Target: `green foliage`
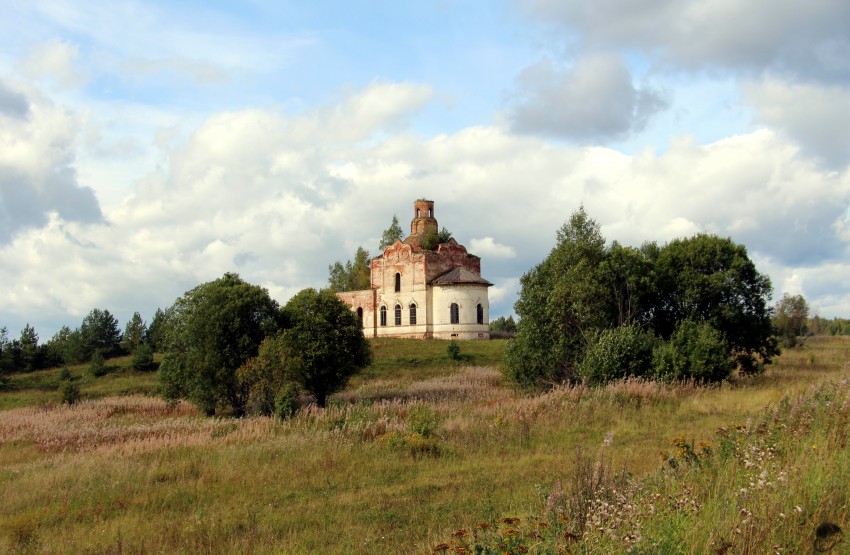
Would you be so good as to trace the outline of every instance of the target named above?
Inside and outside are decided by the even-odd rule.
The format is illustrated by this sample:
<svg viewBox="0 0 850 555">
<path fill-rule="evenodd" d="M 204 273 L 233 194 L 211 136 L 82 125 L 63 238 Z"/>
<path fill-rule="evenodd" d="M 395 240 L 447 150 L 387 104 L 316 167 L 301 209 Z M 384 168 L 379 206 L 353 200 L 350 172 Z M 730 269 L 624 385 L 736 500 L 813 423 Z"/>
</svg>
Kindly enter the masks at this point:
<svg viewBox="0 0 850 555">
<path fill-rule="evenodd" d="M 19 343 L 20 355 L 18 369 L 20 371 L 29 372 L 41 367 L 40 354 L 38 343 L 39 338 L 34 328 L 27 323 L 21 333 Z"/>
<path fill-rule="evenodd" d="M 430 228 L 426 233 L 422 240 L 422 248 L 428 250 L 435 250 L 439 244 L 438 234 L 436 230 Z"/>
<path fill-rule="evenodd" d="M 85 358 L 89 358 L 94 352 L 99 350 L 104 357 L 112 356 L 118 354 L 121 337 L 117 319 L 107 310 L 93 309 L 83 320 L 79 330 L 81 337 L 83 350 Z"/>
<path fill-rule="evenodd" d="M 447 347 L 447 353 L 450 359 L 456 361 L 461 359 L 461 350 L 459 345 L 457 341 L 451 340 Z"/>
<path fill-rule="evenodd" d="M 707 322 L 697 322 L 689 319 L 681 321 L 669 340 L 658 345 L 653 354 L 653 366 L 656 377 L 667 380 L 693 379 L 700 382 L 717 382 L 727 379 L 734 367 L 734 363 L 728 355 L 728 345 L 721 332 L 713 327 Z"/>
<path fill-rule="evenodd" d="M 300 391 L 297 385 L 293 383 L 288 383 L 283 386 L 275 397 L 274 412 L 275 416 L 280 420 L 285 420 L 295 415 L 300 407 Z"/>
<path fill-rule="evenodd" d="M 157 377 L 161 394 L 164 399 L 171 403 L 175 403 L 182 398 L 187 396 L 189 389 L 189 385 L 187 382 L 187 373 L 183 370 L 181 360 L 176 356 L 172 354 L 166 354 L 159 366 Z M 213 399 L 211 409 L 214 413 L 215 406 L 215 402 Z"/>
<path fill-rule="evenodd" d="M 330 395 L 344 387 L 350 377 L 370 363 L 371 355 L 369 345 L 363 335 L 359 320 L 346 304 L 339 300 L 332 290 L 305 289 L 293 297 L 284 308 L 287 327 L 282 334 L 272 340 L 281 342 L 285 358 L 283 368 L 287 381 L 294 382 L 314 396 L 318 405 L 323 407 Z"/>
<path fill-rule="evenodd" d="M 520 319 L 517 325 L 517 334 L 507 347 L 505 363 L 507 378 L 521 385 L 528 386 L 558 383 L 576 378 L 575 368 L 583 358 L 588 339 L 596 333 L 609 326 L 611 310 L 606 306 L 601 264 L 605 257 L 604 241 L 598 225 L 581 207 L 558 232 L 556 244 L 546 259 L 521 278 L 521 294 L 514 308 Z"/>
<path fill-rule="evenodd" d="M 329 266 L 329 288 L 336 292 L 360 290 L 369 289 L 371 285 L 371 274 L 369 253 L 360 246 L 355 253 L 353 262 L 348 260 L 345 265 L 338 261 Z"/>
<path fill-rule="evenodd" d="M 121 348 L 128 353 L 134 353 L 141 344 L 145 342 L 147 330 L 146 324 L 139 313 L 135 312 L 131 318 L 127 323 L 120 344 Z"/>
<path fill-rule="evenodd" d="M 428 404 L 421 403 L 413 406 L 410 410 L 408 415 L 406 427 L 409 432 L 417 434 L 424 438 L 430 438 L 436 435 L 440 423 L 438 417 Z"/>
<path fill-rule="evenodd" d="M 603 330 L 589 346 L 584 357 L 577 370 L 578 377 L 586 383 L 593 385 L 603 384 L 618 379 L 629 377 L 643 377 L 648 375 L 652 369 L 653 353 L 656 343 L 656 338 L 651 332 L 635 325 L 624 325 L 617 327 Z"/>
<path fill-rule="evenodd" d="M 503 315 L 490 323 L 490 331 L 494 332 L 515 333 L 517 330 L 517 326 L 511 314 L 506 319 Z"/>
<path fill-rule="evenodd" d="M 134 369 L 140 371 L 151 371 L 156 369 L 156 365 L 153 356 L 153 351 L 149 344 L 143 343 L 136 347 L 132 355 L 132 362 L 131 364 Z"/>
<path fill-rule="evenodd" d="M 744 248 L 728 239 L 707 235 L 675 240 L 662 248 L 650 242 L 637 249 L 613 244 L 607 248 L 598 226 L 581 207 L 558 232 L 556 245 L 546 259 L 522 277 L 520 297 L 514 308 L 520 317 L 516 336 L 506 350 L 505 371 L 507 379 L 524 386 L 551 384 L 577 379 L 577 366 L 585 359 L 585 352 L 604 330 L 620 326 L 639 325 L 663 339 L 669 339 L 682 321 L 706 322 L 726 338 L 726 356 L 745 374 L 757 372 L 778 353 L 767 303 L 771 290 L 769 279 L 756 271 Z M 723 372 L 707 372 L 706 376 L 727 375 Z M 598 364 L 595 353 L 587 364 Z M 597 373 L 586 367 L 583 372 Z"/>
<path fill-rule="evenodd" d="M 448 243 L 453 237 L 452 233 L 443 226 L 438 232 L 436 236 L 437 244 Z"/>
<path fill-rule="evenodd" d="M 151 347 L 154 352 L 160 352 L 165 339 L 164 335 L 167 316 L 163 309 L 157 308 L 153 317 L 147 329 L 146 337 L 146 341 Z"/>
<path fill-rule="evenodd" d="M 393 245 L 397 240 L 400 241 L 404 239 L 404 233 L 399 224 L 397 216 L 393 214 L 392 222 L 389 228 L 383 232 L 379 245 L 379 251 L 383 252 L 388 247 Z"/>
<path fill-rule="evenodd" d="M 70 377 L 63 379 L 60 384 L 58 390 L 59 396 L 62 403 L 70 405 L 76 404 L 80 400 L 81 396 L 80 388 L 78 384 L 72 381 Z"/>
<path fill-rule="evenodd" d="M 60 370 L 58 376 L 59 381 L 70 380 L 71 378 L 71 374 L 70 370 L 67 366 L 63 366 Z"/>
<path fill-rule="evenodd" d="M 680 322 L 687 319 L 707 322 L 724 336 L 728 343 L 727 354 L 734 360 L 743 374 L 758 372 L 762 365 L 769 363 L 778 352 L 778 345 L 774 335 L 767 302 L 771 293 L 771 285 L 768 277 L 759 273 L 750 259 L 744 246 L 735 244 L 731 239 L 704 234 L 685 239 L 676 239 L 661 249 L 655 266 L 658 281 L 659 301 L 655 309 L 653 325 L 658 335 L 669 339 Z"/>
<path fill-rule="evenodd" d="M 270 337 L 263 340 L 259 348 L 257 356 L 249 360 L 237 370 L 237 379 L 248 391 L 247 413 L 251 414 L 269 416 L 276 413 L 277 402 L 279 394 L 289 385 L 285 372 L 285 366 L 288 359 L 284 343 L 279 340 Z"/>
<path fill-rule="evenodd" d="M 181 386 L 171 391 L 179 391 L 209 415 L 214 414 L 217 403 L 224 403 L 230 406 L 235 416 L 244 415 L 250 387 L 237 378 L 237 369 L 256 355 L 263 339 L 276 332 L 280 324 L 280 314 L 277 303 L 271 299 L 266 289 L 246 283 L 235 274 L 227 272 L 222 278 L 197 286 L 176 300 L 166 321 L 165 348 L 179 364 L 169 364 L 167 371 L 168 380 Z M 175 373 L 180 374 L 179 378 L 172 377 Z"/>
<path fill-rule="evenodd" d="M 103 354 L 100 350 L 95 350 L 91 357 L 88 369 L 89 373 L 94 377 L 103 377 L 107 372 L 107 368 Z"/>
<path fill-rule="evenodd" d="M 807 327 L 809 312 L 809 308 L 805 298 L 801 295 L 790 295 L 786 293 L 774 308 L 773 323 L 781 340 L 783 346 L 787 348 L 794 348 L 798 343 L 800 337 L 804 336 L 807 332 Z"/>
</svg>

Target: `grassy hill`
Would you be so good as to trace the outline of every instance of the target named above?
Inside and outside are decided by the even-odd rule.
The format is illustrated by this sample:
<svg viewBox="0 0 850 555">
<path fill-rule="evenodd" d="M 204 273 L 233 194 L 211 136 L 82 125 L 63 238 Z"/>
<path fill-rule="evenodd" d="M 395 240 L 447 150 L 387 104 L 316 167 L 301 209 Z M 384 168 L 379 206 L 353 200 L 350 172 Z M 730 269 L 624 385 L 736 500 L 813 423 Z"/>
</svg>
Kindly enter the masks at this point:
<svg viewBox="0 0 850 555">
<path fill-rule="evenodd" d="M 73 367 L 85 401 L 71 407 L 56 404 L 57 369 L 15 377 L 0 397 L 0 491 L 5 503 L 0 519 L 0 551 L 99 553 L 420 553 L 490 549 L 494 552 L 610 552 L 770 553 L 775 544 L 786 553 L 806 552 L 842 537 L 826 524 L 847 530 L 850 457 L 846 441 L 850 408 L 850 340 L 818 337 L 804 349 L 785 352 L 763 376 L 708 388 L 629 381 L 598 389 L 566 386 L 534 397 L 503 386 L 498 367 L 504 342 L 461 343 L 461 362 L 448 360 L 445 341 L 374 341 L 375 362 L 324 410 L 307 408 L 286 423 L 264 418 L 204 418 L 186 403 L 170 406 L 148 395 L 156 390 L 155 375 L 132 372 L 126 359 L 109 361 L 114 367 L 104 378 L 89 378 L 82 367 Z"/>
</svg>

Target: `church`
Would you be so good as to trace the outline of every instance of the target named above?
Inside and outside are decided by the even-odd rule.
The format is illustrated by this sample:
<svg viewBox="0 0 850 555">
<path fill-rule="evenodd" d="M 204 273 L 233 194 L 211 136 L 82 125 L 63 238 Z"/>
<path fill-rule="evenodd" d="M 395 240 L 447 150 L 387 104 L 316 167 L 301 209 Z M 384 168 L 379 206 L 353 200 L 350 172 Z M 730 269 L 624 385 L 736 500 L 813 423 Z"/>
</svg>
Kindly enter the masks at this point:
<svg viewBox="0 0 850 555">
<path fill-rule="evenodd" d="M 436 243 L 438 225 L 434 211 L 434 201 L 420 199 L 415 201 L 410 235 L 402 241 L 398 240 L 370 261 L 370 289 L 338 293 L 338 297 L 352 307 L 361 321 L 365 337 L 427 338 L 468 340 L 489 339 L 489 315 L 488 288 L 494 285 L 480 276 L 480 257 L 471 254 L 453 239 L 445 243 Z"/>
</svg>

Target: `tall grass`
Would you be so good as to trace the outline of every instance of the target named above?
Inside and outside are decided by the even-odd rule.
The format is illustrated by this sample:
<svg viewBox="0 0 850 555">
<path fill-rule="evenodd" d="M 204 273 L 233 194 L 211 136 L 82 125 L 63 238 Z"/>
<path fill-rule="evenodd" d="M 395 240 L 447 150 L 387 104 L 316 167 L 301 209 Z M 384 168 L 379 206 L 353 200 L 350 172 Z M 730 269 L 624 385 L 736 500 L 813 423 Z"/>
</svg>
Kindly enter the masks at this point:
<svg viewBox="0 0 850 555">
<path fill-rule="evenodd" d="M 769 542 L 794 553 L 790 535 L 803 534 L 812 541 L 818 525 L 827 522 L 846 530 L 847 453 L 840 445 L 847 424 L 833 411 L 845 405 L 844 363 L 850 359 L 850 342 L 814 342 L 804 351 L 788 351 L 765 376 L 713 387 L 628 380 L 597 389 L 563 386 L 541 395 L 528 395 L 502 385 L 498 370 L 484 366 L 395 367 L 353 384 L 323 410 L 309 405 L 284 422 L 266 418 L 210 419 L 199 416 L 191 406 L 140 396 L 89 398 L 74 406 L 43 403 L 0 412 L 0 552 L 119 553 L 423 553 L 442 545 L 454 549 L 506 533 L 514 551 L 564 547 L 581 554 L 623 551 L 701 553 L 723 548 L 729 553 L 759 553 Z M 798 527 L 779 532 L 777 518 Z M 545 539 L 556 530 L 559 543 Z"/>
</svg>

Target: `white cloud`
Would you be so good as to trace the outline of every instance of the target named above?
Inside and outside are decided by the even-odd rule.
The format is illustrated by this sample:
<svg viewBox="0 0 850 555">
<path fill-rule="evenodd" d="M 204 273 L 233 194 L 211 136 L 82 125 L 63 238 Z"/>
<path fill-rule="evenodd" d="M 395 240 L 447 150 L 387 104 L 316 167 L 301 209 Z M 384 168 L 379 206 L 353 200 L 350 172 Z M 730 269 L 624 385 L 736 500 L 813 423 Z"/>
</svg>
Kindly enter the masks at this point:
<svg viewBox="0 0 850 555">
<path fill-rule="evenodd" d="M 755 110 L 755 120 L 780 130 L 799 143 L 805 152 L 823 160 L 831 167 L 839 169 L 850 164 L 850 143 L 847 139 L 847 131 L 850 127 L 850 92 L 844 87 L 782 82 L 774 78 L 756 82 L 750 82 L 744 85 L 744 98 Z"/>
<path fill-rule="evenodd" d="M 530 13 L 546 22 L 556 22 L 569 32 L 578 34 L 577 40 L 587 48 L 611 48 L 638 49 L 667 63 L 688 69 L 727 68 L 745 71 L 770 69 L 820 80 L 850 80 L 850 4 L 842 0 L 786 0 L 780 3 L 769 0 L 753 0 L 746 2 L 733 2 L 722 0 L 598 0 L 594 2 L 579 0 L 534 0 L 528 7 Z"/>
<path fill-rule="evenodd" d="M 470 240 L 470 251 L 475 254 L 483 258 L 490 258 L 507 259 L 516 257 L 516 250 L 510 246 L 497 243 L 493 237 L 487 236 L 480 239 L 474 238 Z"/>
<path fill-rule="evenodd" d="M 65 87 L 77 87 L 83 85 L 88 79 L 87 75 L 77 66 L 76 61 L 79 55 L 79 47 L 75 44 L 58 39 L 54 39 L 34 47 L 28 58 L 22 62 L 22 70 L 24 74 L 36 79 L 47 78 Z"/>
<path fill-rule="evenodd" d="M 646 89 L 638 89 L 634 86 L 629 70 L 619 58 L 605 54 L 596 54 L 583 57 L 571 68 L 565 70 L 557 67 L 547 58 L 524 70 L 517 80 L 519 97 L 509 116 L 512 128 L 518 132 L 581 140 L 606 140 L 622 138 L 633 132 L 640 131 L 654 113 L 666 107 L 667 103 L 659 93 Z"/>
</svg>

